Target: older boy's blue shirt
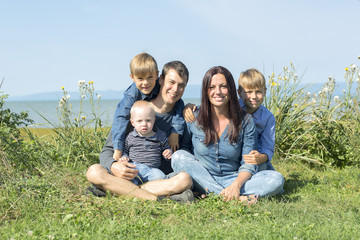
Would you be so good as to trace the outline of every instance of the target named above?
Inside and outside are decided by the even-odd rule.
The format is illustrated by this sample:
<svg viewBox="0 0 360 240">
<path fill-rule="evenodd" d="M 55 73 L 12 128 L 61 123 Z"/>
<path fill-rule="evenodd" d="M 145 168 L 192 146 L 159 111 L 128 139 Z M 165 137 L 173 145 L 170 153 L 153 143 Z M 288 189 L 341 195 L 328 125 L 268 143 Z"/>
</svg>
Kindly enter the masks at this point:
<svg viewBox="0 0 360 240">
<path fill-rule="evenodd" d="M 140 100 L 144 100 L 149 101 L 157 96 L 160 88 L 159 81 L 157 78 L 155 86 L 151 93 L 147 95 L 143 93 L 137 88 L 135 83 L 131 84 L 125 92 L 123 97 L 117 107 L 115 111 L 111 132 L 112 132 L 112 140 L 114 148 L 115 149 L 123 151 L 125 140 L 126 135 L 127 127 L 129 123 L 130 115 L 130 110 L 132 106 L 136 101 Z M 180 99 L 176 104 L 174 108 L 175 111 L 175 115 L 172 119 L 172 123 L 173 127 L 172 131 L 182 135 L 183 133 L 185 122 L 182 113 L 184 106 L 184 102 Z"/>
<path fill-rule="evenodd" d="M 182 149 L 186 150 L 194 154 L 196 158 L 212 175 L 219 176 L 245 171 L 249 172 L 252 174 L 256 173 L 257 169 L 255 165 L 245 164 L 242 156 L 245 154 L 249 154 L 251 150 L 256 149 L 256 129 L 255 124 L 251 116 L 247 114 L 243 121 L 242 128 L 236 143 L 230 143 L 227 134 L 228 125 L 215 145 L 212 143 L 206 146 L 203 142 L 205 138 L 205 134 L 197 122 L 191 123 L 186 123 L 186 125 L 182 142 Z M 253 166 L 250 169 L 248 165 Z"/>
<path fill-rule="evenodd" d="M 256 127 L 257 134 L 258 150 L 259 152 L 268 155 L 268 160 L 267 164 L 268 166 L 267 170 L 275 170 L 270 162 L 274 154 L 275 142 L 275 117 L 267 108 L 262 105 L 260 105 L 258 109 L 252 114 Z M 239 101 L 241 108 L 246 110 L 246 106 L 242 98 L 240 98 Z"/>
</svg>

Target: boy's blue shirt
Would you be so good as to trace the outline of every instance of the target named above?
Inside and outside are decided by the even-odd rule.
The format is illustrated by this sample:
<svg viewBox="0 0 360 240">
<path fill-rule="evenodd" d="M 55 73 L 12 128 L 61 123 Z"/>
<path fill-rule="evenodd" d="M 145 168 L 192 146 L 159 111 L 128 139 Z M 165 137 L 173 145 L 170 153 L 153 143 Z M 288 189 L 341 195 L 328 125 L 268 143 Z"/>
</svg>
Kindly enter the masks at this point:
<svg viewBox="0 0 360 240">
<path fill-rule="evenodd" d="M 275 142 L 275 123 L 276 123 L 274 115 L 265 107 L 261 104 L 258 109 L 252 114 L 256 127 L 257 136 L 258 150 L 259 152 L 267 155 L 268 157 L 267 166 L 268 164 L 267 170 L 274 170 L 274 169 L 271 163 L 271 160 L 274 154 Z M 240 98 L 239 101 L 241 108 L 246 110 L 246 106 L 242 98 Z"/>
<path fill-rule="evenodd" d="M 142 93 L 137 87 L 135 83 L 131 84 L 124 93 L 124 95 L 122 99 L 119 103 L 115 111 L 113 122 L 111 130 L 112 134 L 112 140 L 114 148 L 118 150 L 123 151 L 126 135 L 127 127 L 129 123 L 130 115 L 130 110 L 132 106 L 136 101 L 140 100 L 144 100 L 149 101 L 157 96 L 160 90 L 159 79 L 157 79 L 155 86 L 151 93 L 147 95 Z M 172 132 L 178 133 L 179 135 L 183 134 L 185 123 L 182 113 L 184 107 L 184 103 L 181 98 L 175 105 L 174 109 L 175 111 L 175 115 L 172 120 Z"/>
</svg>

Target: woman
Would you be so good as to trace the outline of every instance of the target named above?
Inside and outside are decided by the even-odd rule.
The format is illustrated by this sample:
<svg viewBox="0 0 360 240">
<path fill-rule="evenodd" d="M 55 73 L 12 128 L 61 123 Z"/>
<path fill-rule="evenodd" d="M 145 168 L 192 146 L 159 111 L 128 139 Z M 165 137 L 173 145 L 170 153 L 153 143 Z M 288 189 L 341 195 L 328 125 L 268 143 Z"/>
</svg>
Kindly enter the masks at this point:
<svg viewBox="0 0 360 240">
<path fill-rule="evenodd" d="M 256 147 L 255 125 L 250 115 L 241 109 L 239 105 L 236 93 L 236 87 L 231 73 L 225 67 L 213 67 L 207 71 L 204 77 L 202 85 L 202 91 L 201 106 L 195 113 L 197 120 L 193 123 L 187 123 L 182 143 L 183 150 L 176 151 L 172 157 L 172 166 L 175 171 L 185 171 L 191 175 L 196 186 L 200 187 L 200 190 L 222 195 L 225 201 L 234 199 L 251 203 L 256 201 L 258 196 L 270 196 L 275 195 L 281 192 L 284 183 L 284 179 L 281 174 L 275 171 L 262 171 L 257 174 L 257 165 L 245 164 L 241 155 L 247 154 Z"/>
</svg>

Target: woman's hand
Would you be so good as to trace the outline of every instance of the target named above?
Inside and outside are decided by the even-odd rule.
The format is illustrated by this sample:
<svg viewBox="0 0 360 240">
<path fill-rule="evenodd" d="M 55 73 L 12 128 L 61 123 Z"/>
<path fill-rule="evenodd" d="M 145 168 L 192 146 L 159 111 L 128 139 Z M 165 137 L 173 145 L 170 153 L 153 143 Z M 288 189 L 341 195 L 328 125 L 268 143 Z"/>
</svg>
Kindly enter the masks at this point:
<svg viewBox="0 0 360 240">
<path fill-rule="evenodd" d="M 190 122 L 191 123 L 196 121 L 195 117 L 193 113 L 196 109 L 196 105 L 194 104 L 189 103 L 187 104 L 186 104 L 183 110 L 183 115 L 186 122 Z"/>
<path fill-rule="evenodd" d="M 128 162 L 113 162 L 113 163 L 111 166 L 111 172 L 112 172 L 114 176 L 125 179 L 130 181 L 131 180 L 138 174 L 138 170 L 137 169 L 133 169 L 137 166 Z"/>
<path fill-rule="evenodd" d="M 245 155 L 243 155 L 244 162 L 248 164 L 259 165 L 266 162 L 268 159 L 267 155 L 266 154 L 262 154 L 260 153 L 256 150 L 252 150 L 249 154 Z"/>
<path fill-rule="evenodd" d="M 223 199 L 224 201 L 239 200 L 240 194 L 240 188 L 241 186 L 235 182 L 233 182 L 230 186 L 225 188 L 225 189 L 219 194 L 223 196 Z"/>
<path fill-rule="evenodd" d="M 165 149 L 167 150 L 164 150 L 163 155 L 165 159 L 171 159 L 172 153 L 173 152 L 169 149 Z"/>
<path fill-rule="evenodd" d="M 169 137 L 168 138 L 168 142 L 171 148 L 172 152 L 174 152 L 179 149 L 179 134 L 175 133 L 171 133 Z"/>
<path fill-rule="evenodd" d="M 115 149 L 114 152 L 113 157 L 117 162 L 122 155 L 122 151 Z"/>
</svg>

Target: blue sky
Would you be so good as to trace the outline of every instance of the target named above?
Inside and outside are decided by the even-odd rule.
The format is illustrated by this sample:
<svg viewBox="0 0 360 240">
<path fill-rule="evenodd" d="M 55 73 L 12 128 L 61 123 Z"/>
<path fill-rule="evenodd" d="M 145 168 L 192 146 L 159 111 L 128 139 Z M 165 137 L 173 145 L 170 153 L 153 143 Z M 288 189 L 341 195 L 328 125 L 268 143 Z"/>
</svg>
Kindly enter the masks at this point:
<svg viewBox="0 0 360 240">
<path fill-rule="evenodd" d="M 200 84 L 204 74 L 211 66 L 220 65 L 227 67 L 237 80 L 239 73 L 254 66 L 269 76 L 272 72 L 279 73 L 283 67 L 292 61 L 304 83 L 326 82 L 329 75 L 333 75 L 337 81 L 343 81 L 344 68 L 351 64 L 359 65 L 360 45 L 360 0 L 304 0 L 300 1 L 288 0 L 256 0 L 252 1 L 232 0 L 217 1 L 213 0 L 156 0 L 152 1 L 68 0 L 0 0 L 0 79 L 5 78 L 1 91 L 14 96 L 45 92 L 59 91 L 62 86 L 69 90 L 77 90 L 77 80 L 94 81 L 97 90 L 120 90 L 126 88 L 131 82 L 129 75 L 129 63 L 132 57 L 145 50 L 156 58 L 160 69 L 167 61 L 180 60 L 186 64 L 190 72 L 190 84 Z"/>
</svg>

